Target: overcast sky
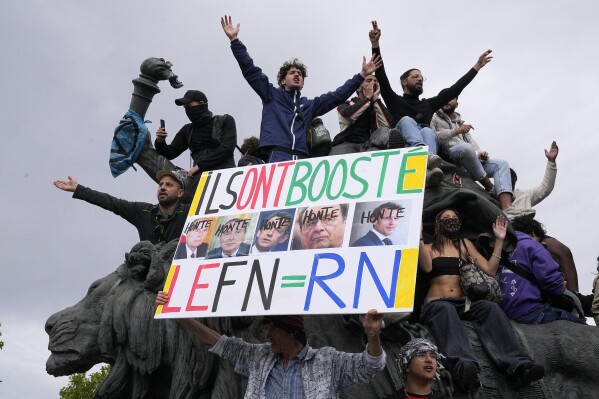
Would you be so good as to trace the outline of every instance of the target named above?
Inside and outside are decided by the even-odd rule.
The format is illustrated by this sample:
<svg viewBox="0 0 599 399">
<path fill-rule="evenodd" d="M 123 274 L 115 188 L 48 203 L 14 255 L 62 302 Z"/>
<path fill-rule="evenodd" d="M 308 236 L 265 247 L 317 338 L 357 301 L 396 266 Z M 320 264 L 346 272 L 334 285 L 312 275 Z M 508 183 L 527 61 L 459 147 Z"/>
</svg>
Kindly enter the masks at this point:
<svg viewBox="0 0 599 399">
<path fill-rule="evenodd" d="M 495 57 L 462 93 L 459 110 L 465 120 L 475 126 L 474 137 L 493 156 L 506 159 L 519 175 L 518 185 L 524 189 L 540 183 L 547 162 L 543 151 L 555 138 L 560 146 L 557 183 L 552 195 L 537 207 L 537 215 L 550 234 L 570 246 L 574 254 L 582 293 L 590 293 L 599 252 L 597 226 L 599 135 L 595 130 L 599 105 L 597 67 L 599 57 L 597 17 L 599 6 L 596 1 L 394 1 L 207 1 L 50 1 L 22 0 L 1 2 L 0 14 L 3 60 L 0 68 L 2 144 L 0 148 L 0 172 L 4 186 L 0 200 L 3 217 L 0 239 L 0 252 L 8 257 L 0 263 L 3 300 L 0 306 L 0 330 L 6 347 L 0 353 L 0 396 L 4 399 L 55 398 L 68 379 L 48 376 L 45 371 L 48 338 L 43 329 L 47 317 L 83 298 L 90 283 L 114 270 L 138 238 L 136 230 L 120 218 L 54 188 L 51 181 L 73 175 L 83 184 L 125 199 L 155 202 L 155 185 L 140 169 L 112 179 L 107 162 L 113 129 L 129 106 L 133 78 L 138 76 L 140 62 L 151 55 L 168 59 L 186 87 L 177 91 L 164 81 L 147 114 L 153 136 L 161 117 L 172 136 L 186 121 L 186 115 L 172 101 L 191 88 L 206 92 L 212 112 L 232 114 L 236 120 L 239 140 L 259 133 L 261 101 L 243 79 L 218 18 L 226 13 L 242 24 L 239 38 L 246 44 L 254 60 L 273 81 L 283 60 L 296 56 L 309 66 L 303 95 L 312 97 L 334 89 L 360 70 L 362 56 L 371 54 L 368 34 L 371 19 L 377 19 L 382 30 L 381 48 L 390 80 L 399 92 L 399 75 L 408 68 L 419 66 L 426 78 L 423 97 L 430 97 L 462 76 L 488 47 Z M 325 124 L 333 135 L 339 129 L 334 111 L 325 116 Z M 187 168 L 190 159 L 184 154 L 176 162 Z"/>
</svg>

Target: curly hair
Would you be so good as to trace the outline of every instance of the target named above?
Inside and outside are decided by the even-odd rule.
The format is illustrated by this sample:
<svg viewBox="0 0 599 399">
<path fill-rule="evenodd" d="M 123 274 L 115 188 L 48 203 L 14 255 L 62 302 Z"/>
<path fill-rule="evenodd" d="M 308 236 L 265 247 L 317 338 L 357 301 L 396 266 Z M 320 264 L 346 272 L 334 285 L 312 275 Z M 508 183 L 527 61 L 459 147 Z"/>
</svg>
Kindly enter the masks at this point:
<svg viewBox="0 0 599 399">
<path fill-rule="evenodd" d="M 285 77 L 290 69 L 293 67 L 299 69 L 301 73 L 303 78 L 307 78 L 307 68 L 299 59 L 295 58 L 285 62 L 281 67 L 277 75 L 277 81 L 280 87 L 281 86 L 281 82 Z"/>
<path fill-rule="evenodd" d="M 516 230 L 529 235 L 533 234 L 538 237 L 542 241 L 546 236 L 546 231 L 543 225 L 532 217 L 530 216 L 521 216 L 513 219 L 512 223 L 512 227 Z"/>
<path fill-rule="evenodd" d="M 243 143 L 240 148 L 241 152 L 245 155 L 257 156 L 258 154 L 258 150 L 260 143 L 258 138 L 254 136 L 251 136 L 251 137 L 244 139 Z"/>
</svg>

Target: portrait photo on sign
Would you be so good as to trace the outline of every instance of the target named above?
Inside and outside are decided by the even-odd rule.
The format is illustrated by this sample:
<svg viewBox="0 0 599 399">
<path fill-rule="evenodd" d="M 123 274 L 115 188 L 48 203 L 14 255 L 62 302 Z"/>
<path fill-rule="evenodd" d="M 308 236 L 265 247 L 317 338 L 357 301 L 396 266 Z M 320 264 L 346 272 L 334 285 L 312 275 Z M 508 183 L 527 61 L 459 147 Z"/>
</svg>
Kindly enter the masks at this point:
<svg viewBox="0 0 599 399">
<path fill-rule="evenodd" d="M 289 245 L 295 213 L 295 208 L 261 212 L 257 224 L 256 232 L 251 245 L 250 255 L 256 255 L 280 251 L 286 251 Z"/>
<path fill-rule="evenodd" d="M 184 228 L 174 258 L 175 260 L 190 259 L 204 259 L 206 256 L 208 248 L 208 242 L 215 229 L 217 218 L 197 218 L 188 222 Z"/>
<path fill-rule="evenodd" d="M 225 216 L 218 218 L 217 225 L 211 238 L 206 259 L 224 258 L 229 257 L 248 256 L 257 221 L 259 214 L 257 213 L 253 214 L 245 213 L 232 216 Z"/>
<path fill-rule="evenodd" d="M 353 217 L 350 240 L 350 247 L 395 245 L 406 245 L 408 239 L 410 215 L 412 200 L 407 199 L 399 201 L 382 201 L 357 203 Z"/>
<path fill-rule="evenodd" d="M 293 240 L 291 249 L 297 250 L 304 249 L 313 249 L 338 248 L 342 247 L 344 240 L 349 204 L 322 205 L 318 205 L 299 208 L 294 226 L 293 235 Z"/>
</svg>

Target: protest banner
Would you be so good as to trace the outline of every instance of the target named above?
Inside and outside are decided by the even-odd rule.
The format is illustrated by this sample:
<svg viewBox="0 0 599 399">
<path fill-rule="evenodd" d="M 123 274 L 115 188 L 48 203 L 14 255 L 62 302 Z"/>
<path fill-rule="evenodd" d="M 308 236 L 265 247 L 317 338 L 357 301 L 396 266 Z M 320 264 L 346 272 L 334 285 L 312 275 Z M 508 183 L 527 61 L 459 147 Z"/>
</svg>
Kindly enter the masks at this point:
<svg viewBox="0 0 599 399">
<path fill-rule="evenodd" d="M 184 230 L 164 287 L 169 294 L 169 303 L 157 307 L 156 318 L 210 317 L 291 314 L 341 314 L 364 313 L 373 307 L 384 313 L 412 311 L 416 274 L 427 157 L 427 147 L 416 147 L 309 159 L 206 172 L 201 176 Z"/>
</svg>

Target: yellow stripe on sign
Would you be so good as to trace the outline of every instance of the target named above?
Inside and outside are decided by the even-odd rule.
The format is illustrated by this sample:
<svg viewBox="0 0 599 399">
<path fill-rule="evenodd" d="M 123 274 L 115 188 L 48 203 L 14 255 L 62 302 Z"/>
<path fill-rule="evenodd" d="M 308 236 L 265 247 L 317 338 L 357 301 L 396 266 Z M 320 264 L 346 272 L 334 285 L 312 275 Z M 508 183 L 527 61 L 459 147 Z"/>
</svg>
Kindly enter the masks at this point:
<svg viewBox="0 0 599 399">
<path fill-rule="evenodd" d="M 209 172 L 203 172 L 198 183 L 190 209 L 188 216 L 195 216 L 199 200 L 201 195 L 204 190 L 206 182 Z"/>
<path fill-rule="evenodd" d="M 424 186 L 426 175 L 427 165 L 427 153 L 419 155 L 406 155 L 405 159 L 406 165 L 406 169 L 414 171 L 414 173 L 406 174 L 404 181 L 403 188 L 405 190 L 411 190 L 422 189 Z"/>
<path fill-rule="evenodd" d="M 174 273 L 176 269 L 176 265 L 171 265 L 171 266 L 168 273 L 163 291 L 168 292 L 169 292 Z M 158 305 L 157 308 L 155 315 L 158 315 L 162 313 L 162 311 L 163 305 Z"/>
<path fill-rule="evenodd" d="M 414 304 L 416 274 L 418 265 L 418 249 L 413 248 L 411 249 L 406 249 L 402 250 L 402 254 L 396 290 L 396 295 L 394 305 L 395 308 L 412 308 Z"/>
</svg>

